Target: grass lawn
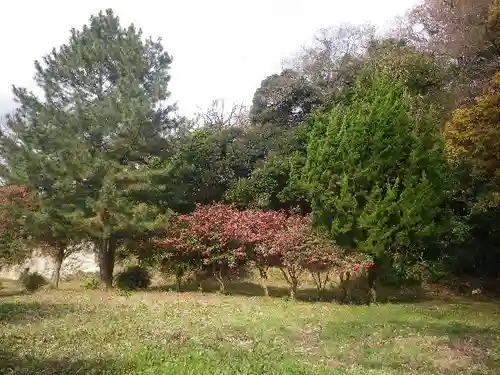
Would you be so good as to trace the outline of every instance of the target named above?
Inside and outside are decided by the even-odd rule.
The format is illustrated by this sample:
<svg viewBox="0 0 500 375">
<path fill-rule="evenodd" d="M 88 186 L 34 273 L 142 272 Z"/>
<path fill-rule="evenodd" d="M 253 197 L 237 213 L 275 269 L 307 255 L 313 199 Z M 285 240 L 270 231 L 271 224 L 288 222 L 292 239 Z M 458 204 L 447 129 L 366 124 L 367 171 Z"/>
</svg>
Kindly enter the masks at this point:
<svg viewBox="0 0 500 375">
<path fill-rule="evenodd" d="M 140 292 L 127 295 L 100 291 L 86 291 L 64 286 L 61 291 L 41 291 L 31 295 L 0 295 L 0 374 L 52 375 L 57 374 L 246 374 L 378 374 L 500 374 L 500 304 L 459 299 L 410 303 L 390 303 L 371 306 L 349 306 L 323 302 L 294 302 L 281 298 L 226 296 L 209 293 Z"/>
</svg>

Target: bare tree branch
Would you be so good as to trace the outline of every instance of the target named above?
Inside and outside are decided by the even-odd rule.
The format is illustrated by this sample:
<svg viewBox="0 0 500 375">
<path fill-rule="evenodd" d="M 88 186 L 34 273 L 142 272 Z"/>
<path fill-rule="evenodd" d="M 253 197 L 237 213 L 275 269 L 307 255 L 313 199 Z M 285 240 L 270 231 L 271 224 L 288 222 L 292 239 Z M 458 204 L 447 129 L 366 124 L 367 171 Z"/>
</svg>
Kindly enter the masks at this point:
<svg viewBox="0 0 500 375">
<path fill-rule="evenodd" d="M 198 107 L 198 111 L 195 115 L 194 123 L 198 126 L 214 128 L 220 129 L 224 128 L 246 126 L 248 119 L 248 108 L 242 103 L 233 104 L 226 110 L 226 102 L 222 99 L 217 99 L 212 102 L 210 107 L 204 110 Z"/>
</svg>

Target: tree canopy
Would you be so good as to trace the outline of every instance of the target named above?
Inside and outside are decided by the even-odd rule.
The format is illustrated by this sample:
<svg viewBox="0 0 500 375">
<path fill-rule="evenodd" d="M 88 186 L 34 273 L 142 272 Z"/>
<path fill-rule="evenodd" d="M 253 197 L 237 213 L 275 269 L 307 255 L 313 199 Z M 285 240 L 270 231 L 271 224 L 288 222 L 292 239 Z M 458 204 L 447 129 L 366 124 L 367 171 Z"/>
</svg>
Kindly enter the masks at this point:
<svg viewBox="0 0 500 375">
<path fill-rule="evenodd" d="M 163 208 L 149 204 L 150 179 L 154 172 L 155 158 L 161 156 L 167 144 L 164 138 L 175 124 L 170 115 L 173 107 L 161 105 L 168 97 L 169 67 L 172 59 L 163 49 L 161 41 L 143 38 L 141 30 L 132 25 L 124 28 L 111 9 L 91 17 L 88 24 L 80 30 L 73 29 L 68 42 L 35 63 L 36 72 L 35 80 L 45 97 L 40 98 L 23 88 L 14 87 L 14 95 L 20 106 L 7 121 L 7 131 L 2 132 L 0 142 L 4 163 L 4 179 L 28 187 L 42 203 L 58 202 L 52 211 L 45 211 L 50 220 L 69 223 L 85 233 L 99 248 L 102 282 L 111 286 L 115 250 L 121 239 L 132 232 L 151 229 L 161 217 Z"/>
<path fill-rule="evenodd" d="M 287 69 L 280 73 L 272 75 L 263 80 L 260 87 L 255 92 L 250 113 L 250 118 L 253 123 L 269 123 L 278 124 L 282 126 L 291 127 L 299 124 L 304 121 L 309 113 L 316 107 L 323 103 L 321 95 L 318 89 L 299 74 L 293 70 Z"/>
<path fill-rule="evenodd" d="M 333 267 L 339 253 L 347 263 L 369 253 L 388 261 L 390 273 L 398 262 L 409 265 L 440 264 L 451 274 L 498 275 L 499 252 L 500 192 L 497 128 L 498 121 L 500 2 L 496 0 L 424 0 L 403 18 L 397 30 L 381 33 L 370 25 L 341 25 L 320 30 L 312 41 L 256 86 L 251 106 L 225 105 L 223 100 L 214 101 L 211 107 L 190 117 L 178 117 L 169 92 L 171 57 L 160 40 L 145 36 L 135 25 L 124 25 L 112 10 L 100 11 L 79 29 L 71 29 L 68 41 L 35 62 L 35 80 L 38 94 L 22 87 L 12 87 L 17 107 L 0 126 L 0 238 L 0 259 L 2 263 L 22 261 L 34 246 L 52 257 L 58 266 L 81 242 L 92 243 L 98 255 L 102 284 L 111 288 L 116 256 L 144 258 L 152 248 L 149 239 L 167 238 L 172 243 L 182 242 L 182 253 L 166 252 L 168 269 L 172 259 L 185 264 L 201 258 L 213 242 L 196 241 L 197 226 L 214 229 L 194 214 L 212 212 L 203 218 L 224 221 L 224 214 L 231 215 L 231 231 L 238 218 L 249 228 L 254 219 L 261 230 L 269 230 L 278 243 L 242 241 L 242 232 L 226 238 L 244 242 L 251 256 L 244 259 L 253 264 L 287 266 L 269 255 L 272 248 L 290 260 L 285 273 L 292 282 L 292 272 L 312 271 L 305 259 L 311 250 L 319 260 L 322 245 L 331 252 L 329 267 Z M 291 229 L 276 234 L 263 220 L 270 217 L 283 224 L 289 219 Z M 235 259 L 234 246 L 218 243 L 228 259 Z M 194 223 L 186 233 L 177 224 L 187 225 L 183 217 Z"/>
<path fill-rule="evenodd" d="M 443 215 L 442 208 L 446 196 L 447 180 L 443 148 L 430 111 L 424 114 L 413 114 L 411 110 L 411 98 L 401 82 L 392 80 L 384 74 L 375 73 L 367 81 L 358 83 L 352 99 L 348 104 L 335 106 L 331 111 L 318 114 L 311 119 L 312 130 L 308 148 L 305 177 L 312 193 L 312 207 L 315 220 L 319 225 L 326 226 L 340 244 L 382 256 L 401 251 L 411 253 L 415 246 L 425 246 L 425 240 L 439 232 L 439 221 Z"/>
</svg>

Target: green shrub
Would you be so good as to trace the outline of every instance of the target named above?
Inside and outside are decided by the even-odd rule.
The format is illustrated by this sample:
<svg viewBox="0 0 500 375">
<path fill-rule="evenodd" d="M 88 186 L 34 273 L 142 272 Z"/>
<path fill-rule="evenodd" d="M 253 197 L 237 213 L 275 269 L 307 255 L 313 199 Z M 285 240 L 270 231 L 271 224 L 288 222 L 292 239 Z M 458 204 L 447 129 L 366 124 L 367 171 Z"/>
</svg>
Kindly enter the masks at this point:
<svg viewBox="0 0 500 375">
<path fill-rule="evenodd" d="M 419 286 L 423 283 L 437 283 L 447 275 L 446 264 L 441 260 L 430 261 L 422 260 L 415 262 L 395 262 L 390 266 L 383 267 L 381 270 L 381 275 L 380 279 L 381 283 L 388 286 L 405 287 Z"/>
<path fill-rule="evenodd" d="M 36 272 L 31 273 L 29 272 L 25 272 L 21 275 L 20 280 L 22 284 L 27 291 L 32 292 L 37 290 L 48 283 L 46 279 L 43 276 Z"/>
<path fill-rule="evenodd" d="M 150 286 L 151 282 L 151 276 L 148 270 L 142 267 L 138 266 L 130 266 L 121 272 L 116 276 L 116 283 L 118 288 L 122 290 L 133 290 L 146 289 Z"/>
<path fill-rule="evenodd" d="M 100 288 L 101 284 L 100 285 L 100 281 L 96 276 L 92 276 L 94 277 L 88 278 L 82 283 L 82 287 L 85 289 L 90 290 L 96 290 Z"/>
</svg>

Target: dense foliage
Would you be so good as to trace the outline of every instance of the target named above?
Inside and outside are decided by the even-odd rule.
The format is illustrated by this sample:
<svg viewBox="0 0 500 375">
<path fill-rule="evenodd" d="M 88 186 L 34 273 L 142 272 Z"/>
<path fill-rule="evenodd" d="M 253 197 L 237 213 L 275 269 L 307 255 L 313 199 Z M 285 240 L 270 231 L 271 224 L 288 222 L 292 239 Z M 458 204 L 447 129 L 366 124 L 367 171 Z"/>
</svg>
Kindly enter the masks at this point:
<svg viewBox="0 0 500 375">
<path fill-rule="evenodd" d="M 431 113 L 412 114 L 410 97 L 402 85 L 384 75 L 377 74 L 356 86 L 350 103 L 336 106 L 332 110 L 316 115 L 313 119 L 305 176 L 312 192 L 313 218 L 317 224 L 325 226 L 342 246 L 352 247 L 382 257 L 402 252 L 410 257 L 415 256 L 414 250 L 424 251 L 427 244 L 436 237 L 443 226 L 441 222 L 446 216 L 443 207 L 448 189 L 444 153 Z"/>
<path fill-rule="evenodd" d="M 26 223 L 25 214 L 32 211 L 34 205 L 33 198 L 29 192 L 24 187 L 13 185 L 0 187 L 0 267 L 9 264 L 18 262 L 29 254 L 28 244 L 29 240 L 29 233 L 24 230 L 24 226 Z"/>
<path fill-rule="evenodd" d="M 286 281 L 290 286 L 291 297 L 295 296 L 302 272 L 309 271 L 317 283 L 319 294 L 325 289 L 331 273 L 357 272 L 375 265 L 366 257 L 354 257 L 339 248 L 326 236 L 315 232 L 309 224 L 309 218 L 296 214 L 287 214 L 283 212 L 251 209 L 245 210 L 238 210 L 231 206 L 219 204 L 200 206 L 190 215 L 180 215 L 172 218 L 172 223 L 162 236 L 149 242 L 146 247 L 150 252 L 145 254 L 145 259 L 152 258 L 154 263 L 158 263 L 176 273 L 179 285 L 182 277 L 187 271 L 207 272 L 219 281 L 221 292 L 225 291 L 225 280 L 229 277 L 237 275 L 246 267 L 253 266 L 259 271 L 264 294 L 269 295 L 266 284 L 267 274 L 270 267 L 280 268 Z"/>
<path fill-rule="evenodd" d="M 268 268 L 280 268 L 293 296 L 305 271 L 311 273 L 321 295 L 334 272 L 344 284 L 354 271 L 367 269 L 368 285 L 373 293 L 376 278 L 440 276 L 500 276 L 498 130 L 500 3 L 496 0 L 466 1 L 426 0 L 414 8 L 392 33 L 378 36 L 373 27 L 345 25 L 319 31 L 314 43 L 286 63 L 284 69 L 264 79 L 256 90 L 248 113 L 238 106 L 228 110 L 219 102 L 193 120 L 174 116 L 175 107 L 168 105 L 171 57 L 158 39 L 146 38 L 134 25 L 123 26 L 111 9 L 93 16 L 80 30 L 72 29 L 69 41 L 35 63 L 35 79 L 42 96 L 16 86 L 13 92 L 19 107 L 8 116 L 0 131 L 1 178 L 0 201 L 0 260 L 2 264 L 22 261 L 34 246 L 52 256 L 58 266 L 80 243 L 92 243 L 99 256 L 100 282 L 111 288 L 116 257 L 132 257 L 176 276 L 178 287 L 188 274 L 196 278 L 215 277 L 223 292 L 227 279 L 243 274 L 253 266 L 259 273 L 265 294 Z M 58 271 L 52 283 L 57 287 Z"/>
<path fill-rule="evenodd" d="M 29 292 L 34 292 L 42 287 L 47 284 L 47 281 L 43 276 L 36 272 L 32 273 L 28 272 L 24 272 L 20 277 L 20 281 L 24 288 Z"/>
<path fill-rule="evenodd" d="M 150 286 L 151 282 L 151 276 L 148 270 L 142 267 L 136 266 L 129 266 L 124 270 L 120 271 L 116 276 L 116 283 L 118 288 L 122 290 L 128 291 L 133 290 L 141 290 L 146 289 Z"/>
<path fill-rule="evenodd" d="M 457 169 L 468 173 L 462 173 L 458 181 L 460 190 L 457 195 L 462 203 L 464 214 L 468 215 L 472 235 L 467 243 L 467 247 L 461 247 L 461 251 L 456 255 L 455 265 L 460 271 L 476 275 L 497 275 L 500 262 L 498 242 L 500 238 L 498 229 L 500 225 L 500 144 L 499 140 L 500 98 L 500 76 L 497 72 L 480 97 L 479 95 L 471 105 L 458 108 L 453 112 L 452 116 L 445 129 L 446 149 L 451 162 L 455 164 Z M 478 250 L 470 253 L 468 247 L 474 247 Z"/>
<path fill-rule="evenodd" d="M 9 182 L 21 185 L 36 193 L 46 223 L 63 223 L 52 234 L 63 241 L 70 228 L 75 229 L 98 247 L 102 282 L 111 287 L 115 252 L 123 238 L 148 230 L 161 218 L 162 208 L 149 203 L 150 181 L 155 172 L 155 160 L 166 146 L 162 135 L 171 128 L 172 122 L 169 116 L 172 108 L 159 105 L 169 96 L 167 85 L 170 77 L 168 73 L 171 57 L 164 51 L 160 42 L 149 39 L 144 40 L 141 32 L 132 25 L 124 28 L 112 11 L 108 10 L 90 18 L 90 23 L 81 30 L 72 30 L 69 41 L 35 64 L 36 72 L 35 80 L 44 95 L 44 100 L 23 88 L 14 88 L 14 94 L 20 106 L 7 120 L 6 129 L 0 136 L 0 147 L 5 165 L 4 176 Z"/>
</svg>

